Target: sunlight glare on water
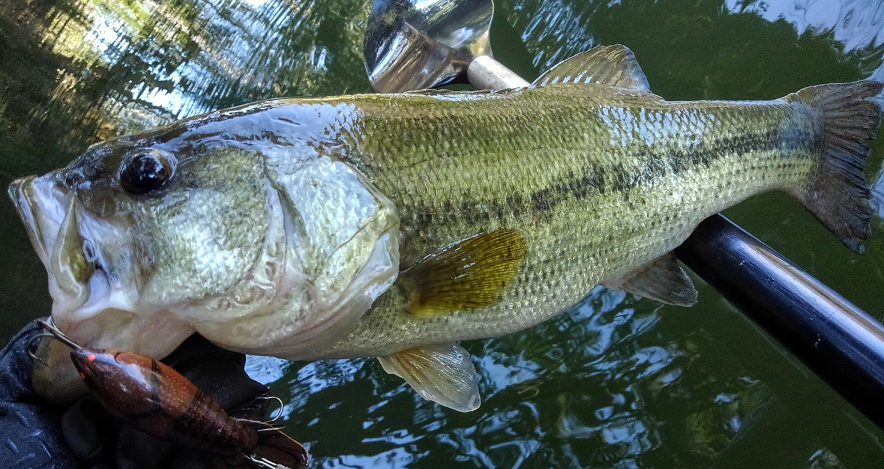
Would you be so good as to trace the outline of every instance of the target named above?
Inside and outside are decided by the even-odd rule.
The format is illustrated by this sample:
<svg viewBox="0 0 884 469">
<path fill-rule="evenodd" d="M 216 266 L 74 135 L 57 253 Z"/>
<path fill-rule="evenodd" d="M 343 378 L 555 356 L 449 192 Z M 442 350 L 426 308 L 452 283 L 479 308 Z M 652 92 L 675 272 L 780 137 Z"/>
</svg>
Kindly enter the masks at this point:
<svg viewBox="0 0 884 469">
<path fill-rule="evenodd" d="M 858 0 L 838 2 L 832 1 L 801 0 L 777 2 L 757 2 L 753 0 L 726 0 L 726 8 L 733 13 L 754 13 L 771 22 L 782 19 L 794 25 L 800 35 L 809 30 L 820 31 L 834 31 L 834 38 L 841 43 L 846 50 L 852 50 L 880 46 L 884 40 L 884 4 L 877 0 Z"/>
</svg>

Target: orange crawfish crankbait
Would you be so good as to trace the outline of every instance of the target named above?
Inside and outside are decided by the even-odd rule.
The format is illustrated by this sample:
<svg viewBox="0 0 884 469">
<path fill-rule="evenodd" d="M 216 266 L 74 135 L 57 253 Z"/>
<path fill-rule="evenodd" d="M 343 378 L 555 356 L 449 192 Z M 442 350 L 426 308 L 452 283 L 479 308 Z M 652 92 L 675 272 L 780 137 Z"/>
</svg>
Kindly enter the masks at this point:
<svg viewBox="0 0 884 469">
<path fill-rule="evenodd" d="M 234 464 L 242 462 L 257 468 L 276 469 L 302 469 L 307 467 L 308 456 L 302 445 L 286 435 L 278 428 L 263 422 L 238 419 L 230 416 L 210 397 L 174 369 L 154 359 L 128 352 L 90 349 L 79 346 L 57 328 L 51 321 L 38 321 L 51 336 L 72 348 L 71 357 L 82 379 L 105 407 L 119 415 L 131 426 L 142 432 L 179 445 L 201 449 L 226 457 Z"/>
</svg>

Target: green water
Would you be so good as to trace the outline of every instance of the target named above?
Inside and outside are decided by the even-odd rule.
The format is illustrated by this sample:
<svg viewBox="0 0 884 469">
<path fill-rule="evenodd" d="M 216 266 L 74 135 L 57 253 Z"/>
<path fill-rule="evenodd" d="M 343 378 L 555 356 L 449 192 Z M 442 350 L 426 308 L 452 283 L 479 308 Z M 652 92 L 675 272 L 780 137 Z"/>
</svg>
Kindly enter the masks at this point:
<svg viewBox="0 0 884 469">
<path fill-rule="evenodd" d="M 463 415 L 426 402 L 370 359 L 304 364 L 252 358 L 248 368 L 286 402 L 285 421 L 289 434 L 309 445 L 316 467 L 420 467 L 865 468 L 884 467 L 884 434 L 699 280 L 700 302 L 691 309 L 668 307 L 597 287 L 573 312 L 518 334 L 465 344 L 477 365 L 484 402 L 478 411 Z M 5 186 L 14 178 L 63 166 L 90 143 L 207 111 L 276 96 L 316 96 L 370 91 L 361 60 L 361 46 L 370 0 L 321 0 L 40 1 L 0 0 L 0 185 Z M 553 63 L 592 45 L 622 43 L 633 49 L 654 91 L 668 99 L 768 99 L 814 84 L 884 76 L 884 4 L 881 0 L 651 1 L 500 0 L 491 34 L 495 57 L 529 79 Z M 760 195 L 728 211 L 727 215 L 880 320 L 884 314 L 884 173 L 884 131 L 880 131 L 868 174 L 875 188 L 873 234 L 864 256 L 853 255 L 793 201 L 781 194 Z M 0 339 L 2 343 L 31 318 L 47 314 L 50 305 L 44 272 L 8 199 L 0 200 L 0 235 L 5 249 L 0 270 Z"/>
</svg>

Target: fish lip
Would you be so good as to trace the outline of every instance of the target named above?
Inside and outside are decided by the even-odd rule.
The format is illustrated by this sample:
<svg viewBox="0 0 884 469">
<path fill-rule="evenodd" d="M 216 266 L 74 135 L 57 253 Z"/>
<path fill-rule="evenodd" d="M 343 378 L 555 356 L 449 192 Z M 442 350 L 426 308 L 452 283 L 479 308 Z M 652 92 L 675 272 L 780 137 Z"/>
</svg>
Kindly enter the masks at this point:
<svg viewBox="0 0 884 469">
<path fill-rule="evenodd" d="M 160 358 L 168 354 L 193 332 L 192 328 L 159 309 L 139 303 L 139 268 L 117 260 L 130 260 L 132 245 L 128 239 L 118 239 L 114 233 L 124 233 L 128 223 L 125 217 L 110 220 L 91 211 L 84 201 L 88 194 L 64 185 L 65 170 L 59 170 L 40 176 L 30 176 L 18 179 L 10 185 L 8 192 L 24 225 L 29 238 L 48 275 L 48 289 L 52 299 L 52 318 L 58 328 L 82 347 L 128 350 Z M 68 346 L 53 339 L 46 339 L 32 373 L 31 384 L 38 395 L 54 403 L 69 403 L 85 394 L 88 388 L 75 368 Z M 64 254 L 80 255 L 93 266 L 90 270 L 78 270 L 65 262 L 72 257 Z M 88 254 L 83 245 L 90 242 L 92 255 Z"/>
<path fill-rule="evenodd" d="M 34 209 L 35 204 L 33 193 L 28 189 L 32 187 L 37 176 L 27 176 L 13 181 L 8 188 L 8 193 L 26 230 L 29 239 L 40 260 L 47 266 L 51 251 L 47 250 L 47 244 L 44 240 L 38 219 Z M 56 225 L 60 225 L 60 220 Z"/>
<path fill-rule="evenodd" d="M 67 189 L 61 181 L 59 170 L 40 176 L 30 176 L 18 179 L 12 182 L 8 190 L 9 195 L 24 225 L 30 241 L 34 249 L 47 271 L 49 284 L 49 292 L 53 299 L 53 316 L 58 312 L 72 312 L 81 307 L 89 298 L 89 281 L 84 283 L 70 277 L 70 273 L 58 268 L 57 255 L 56 250 L 60 241 L 59 237 L 65 235 L 60 232 L 75 204 L 75 193 Z"/>
<path fill-rule="evenodd" d="M 131 289 L 138 283 L 130 277 L 133 272 L 113 270 L 102 256 L 97 240 L 101 239 L 103 226 L 113 227 L 116 222 L 102 223 L 83 206 L 76 191 L 68 188 L 63 182 L 63 171 L 59 170 L 37 177 L 33 176 L 17 179 L 9 186 L 9 194 L 23 222 L 32 245 L 48 274 L 49 292 L 53 300 L 52 315 L 56 320 L 64 322 L 77 322 L 100 314 L 107 309 L 130 311 L 137 309 L 138 289 Z M 84 264 L 92 264 L 87 268 L 91 271 L 85 274 L 70 263 L 72 255 Z M 86 257 L 85 246 L 87 242 L 98 255 L 91 259 Z M 116 247 L 123 248 L 124 244 L 116 243 Z"/>
</svg>

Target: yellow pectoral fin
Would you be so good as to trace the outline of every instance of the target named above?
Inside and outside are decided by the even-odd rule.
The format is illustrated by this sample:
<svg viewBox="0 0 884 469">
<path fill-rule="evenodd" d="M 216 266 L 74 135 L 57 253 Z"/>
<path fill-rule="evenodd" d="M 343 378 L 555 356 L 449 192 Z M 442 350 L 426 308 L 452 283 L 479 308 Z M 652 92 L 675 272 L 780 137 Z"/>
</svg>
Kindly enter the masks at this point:
<svg viewBox="0 0 884 469">
<path fill-rule="evenodd" d="M 468 412 L 478 408 L 481 401 L 478 389 L 475 369 L 466 350 L 454 343 L 449 343 L 412 348 L 378 359 L 386 372 L 401 377 L 424 398 L 460 412 Z"/>
<path fill-rule="evenodd" d="M 399 284 L 411 298 L 409 312 L 416 315 L 422 315 L 491 306 L 501 300 L 504 289 L 510 281 L 516 277 L 520 263 L 526 252 L 526 244 L 521 234 L 515 230 L 504 229 L 478 235 L 450 245 L 418 261 L 410 268 L 400 274 Z"/>
</svg>

